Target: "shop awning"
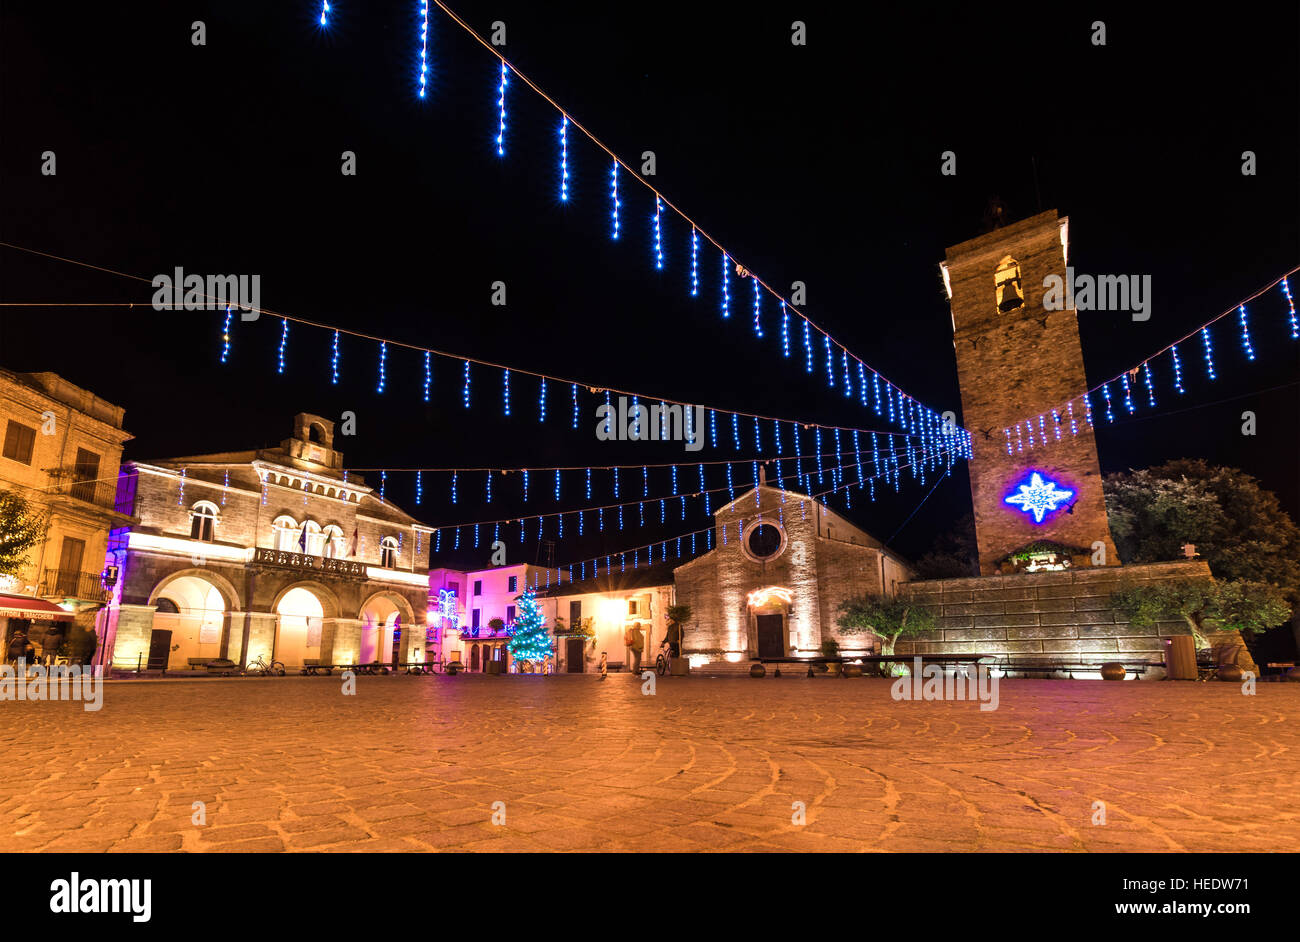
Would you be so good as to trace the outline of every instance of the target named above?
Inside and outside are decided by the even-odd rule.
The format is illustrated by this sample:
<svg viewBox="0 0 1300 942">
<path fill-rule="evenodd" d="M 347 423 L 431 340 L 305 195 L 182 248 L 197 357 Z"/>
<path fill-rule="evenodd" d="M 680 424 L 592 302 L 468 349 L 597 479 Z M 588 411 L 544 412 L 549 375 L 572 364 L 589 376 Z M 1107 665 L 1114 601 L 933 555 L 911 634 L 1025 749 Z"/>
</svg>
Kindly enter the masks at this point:
<svg viewBox="0 0 1300 942">
<path fill-rule="evenodd" d="M 18 618 L 34 620 L 73 621 L 74 615 L 51 602 L 30 597 L 0 594 L 0 618 Z"/>
</svg>

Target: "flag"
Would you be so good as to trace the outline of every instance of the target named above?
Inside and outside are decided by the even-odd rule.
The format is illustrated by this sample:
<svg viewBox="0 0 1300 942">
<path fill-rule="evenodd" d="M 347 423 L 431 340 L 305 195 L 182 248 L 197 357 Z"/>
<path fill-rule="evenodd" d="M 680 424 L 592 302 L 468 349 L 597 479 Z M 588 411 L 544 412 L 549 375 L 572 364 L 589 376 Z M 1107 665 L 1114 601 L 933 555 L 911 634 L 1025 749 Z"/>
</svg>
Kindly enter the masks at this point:
<svg viewBox="0 0 1300 942">
<path fill-rule="evenodd" d="M 301 552 L 305 554 L 306 553 L 307 539 L 307 532 L 305 526 L 300 531 L 300 537 L 298 542 Z"/>
<path fill-rule="evenodd" d="M 351 545 L 349 553 L 349 557 L 355 557 L 357 552 L 358 544 L 358 530 L 355 526 L 352 538 Z"/>
</svg>

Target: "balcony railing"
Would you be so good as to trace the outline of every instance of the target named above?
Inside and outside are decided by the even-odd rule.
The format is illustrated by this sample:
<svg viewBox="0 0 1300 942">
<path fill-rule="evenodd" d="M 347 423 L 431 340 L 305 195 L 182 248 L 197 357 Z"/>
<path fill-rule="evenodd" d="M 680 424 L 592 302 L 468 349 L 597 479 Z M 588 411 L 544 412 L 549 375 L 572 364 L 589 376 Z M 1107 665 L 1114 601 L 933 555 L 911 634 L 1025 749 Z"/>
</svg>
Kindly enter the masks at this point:
<svg viewBox="0 0 1300 942">
<path fill-rule="evenodd" d="M 72 481 L 57 475 L 51 475 L 49 494 L 63 496 L 109 510 L 115 509 L 117 486 L 115 482 L 93 481 Z"/>
<path fill-rule="evenodd" d="M 256 565 L 263 565 L 283 568 L 314 571 L 324 574 L 362 578 L 366 577 L 366 565 L 360 562 L 264 548 L 256 548 L 251 562 Z"/>
<path fill-rule="evenodd" d="M 110 593 L 103 585 L 100 573 L 88 573 L 72 570 L 63 570 L 45 569 L 40 586 L 40 596 L 47 598 L 66 598 L 102 602 L 107 601 Z"/>
</svg>

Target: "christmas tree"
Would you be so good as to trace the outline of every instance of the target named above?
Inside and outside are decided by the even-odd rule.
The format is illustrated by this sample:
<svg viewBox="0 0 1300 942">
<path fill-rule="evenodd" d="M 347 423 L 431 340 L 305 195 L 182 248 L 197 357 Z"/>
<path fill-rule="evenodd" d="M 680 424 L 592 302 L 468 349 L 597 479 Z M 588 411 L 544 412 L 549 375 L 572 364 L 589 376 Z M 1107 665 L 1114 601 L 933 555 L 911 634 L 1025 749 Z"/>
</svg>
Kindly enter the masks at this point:
<svg viewBox="0 0 1300 942">
<path fill-rule="evenodd" d="M 529 590 L 516 598 L 518 607 L 511 638 L 507 645 L 511 656 L 517 662 L 539 663 L 552 655 L 552 642 L 546 628 L 543 616 L 536 602 L 533 592 Z"/>
</svg>

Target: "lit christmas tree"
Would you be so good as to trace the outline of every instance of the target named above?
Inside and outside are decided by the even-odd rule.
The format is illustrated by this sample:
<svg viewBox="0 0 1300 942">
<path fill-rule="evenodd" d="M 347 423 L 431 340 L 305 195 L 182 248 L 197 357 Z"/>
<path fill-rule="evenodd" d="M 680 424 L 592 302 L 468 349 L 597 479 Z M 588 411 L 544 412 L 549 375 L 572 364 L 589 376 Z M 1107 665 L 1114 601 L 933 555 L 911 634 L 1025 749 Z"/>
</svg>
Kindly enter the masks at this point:
<svg viewBox="0 0 1300 942">
<path fill-rule="evenodd" d="M 531 590 L 527 590 L 521 596 L 517 597 L 518 607 L 511 638 L 508 645 L 511 656 L 516 662 L 529 662 L 538 665 L 553 654 L 552 641 L 546 629 L 544 619 Z"/>
</svg>

